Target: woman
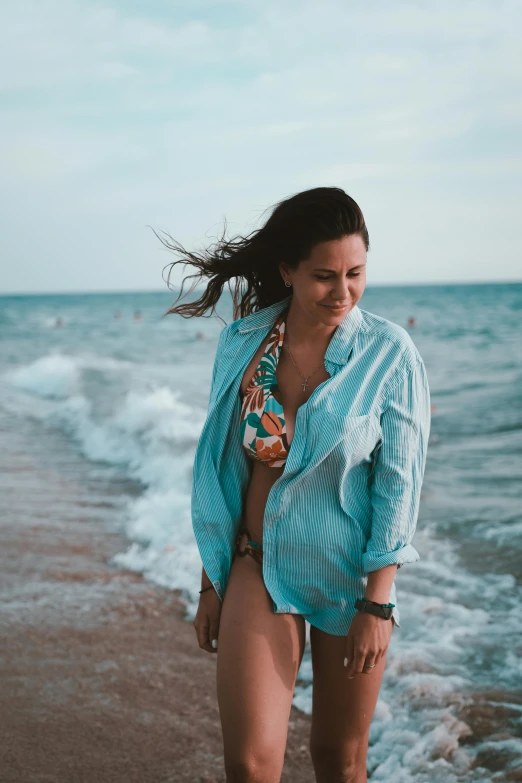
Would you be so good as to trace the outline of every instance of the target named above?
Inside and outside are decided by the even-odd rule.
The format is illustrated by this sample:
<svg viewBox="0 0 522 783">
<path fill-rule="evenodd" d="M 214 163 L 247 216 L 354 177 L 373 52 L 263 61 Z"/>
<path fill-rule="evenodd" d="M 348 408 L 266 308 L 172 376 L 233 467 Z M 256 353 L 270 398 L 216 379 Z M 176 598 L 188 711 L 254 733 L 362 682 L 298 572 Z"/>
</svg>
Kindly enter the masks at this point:
<svg viewBox="0 0 522 783">
<path fill-rule="evenodd" d="M 415 531 L 430 425 L 430 398 L 424 363 L 404 328 L 357 307 L 365 288 L 368 233 L 360 207 L 342 189 L 325 187 L 299 193 L 279 203 L 263 227 L 248 238 L 222 243 L 204 258 L 187 252 L 185 260 L 210 280 L 200 300 L 170 309 L 187 317 L 213 311 L 226 282 L 235 277 L 234 303 L 236 319 L 222 330 L 215 361 L 207 416 L 194 459 L 192 507 L 194 532 L 203 562 L 201 599 L 194 623 L 200 648 L 217 655 L 217 692 L 223 735 L 227 781 L 279 781 L 283 764 L 293 691 L 305 644 L 305 620 L 309 621 L 313 674 L 313 708 L 310 749 L 318 783 L 365 782 L 369 730 L 382 679 L 392 628 L 400 623 L 394 581 L 397 568 L 420 558 L 410 542 Z"/>
</svg>

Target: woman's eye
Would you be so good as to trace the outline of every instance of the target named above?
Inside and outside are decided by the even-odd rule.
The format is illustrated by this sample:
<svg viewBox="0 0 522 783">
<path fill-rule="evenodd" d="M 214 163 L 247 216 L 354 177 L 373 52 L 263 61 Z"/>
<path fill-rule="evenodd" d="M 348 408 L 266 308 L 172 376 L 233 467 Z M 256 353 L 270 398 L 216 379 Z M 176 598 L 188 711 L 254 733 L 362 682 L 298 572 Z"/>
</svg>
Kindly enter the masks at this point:
<svg viewBox="0 0 522 783">
<path fill-rule="evenodd" d="M 316 279 L 320 281 L 326 281 L 332 279 L 331 277 L 327 277 L 316 275 Z M 354 273 L 349 275 L 351 277 L 356 277 L 360 276 L 360 273 Z"/>
</svg>

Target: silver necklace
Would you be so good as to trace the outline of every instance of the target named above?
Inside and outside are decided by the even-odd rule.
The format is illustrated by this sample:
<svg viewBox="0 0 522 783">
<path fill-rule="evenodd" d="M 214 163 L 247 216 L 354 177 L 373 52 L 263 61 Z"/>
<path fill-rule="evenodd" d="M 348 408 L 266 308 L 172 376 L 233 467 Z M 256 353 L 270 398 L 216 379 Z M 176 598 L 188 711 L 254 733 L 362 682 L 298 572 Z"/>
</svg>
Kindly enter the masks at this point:
<svg viewBox="0 0 522 783">
<path fill-rule="evenodd" d="M 286 347 L 293 363 L 296 369 L 299 374 L 304 380 L 302 386 L 303 391 L 307 391 L 306 390 L 308 384 L 308 381 L 320 368 L 324 366 L 324 358 L 321 363 L 309 376 L 305 377 L 301 372 L 297 366 L 290 349 L 287 343 L 283 342 L 283 347 Z"/>
</svg>

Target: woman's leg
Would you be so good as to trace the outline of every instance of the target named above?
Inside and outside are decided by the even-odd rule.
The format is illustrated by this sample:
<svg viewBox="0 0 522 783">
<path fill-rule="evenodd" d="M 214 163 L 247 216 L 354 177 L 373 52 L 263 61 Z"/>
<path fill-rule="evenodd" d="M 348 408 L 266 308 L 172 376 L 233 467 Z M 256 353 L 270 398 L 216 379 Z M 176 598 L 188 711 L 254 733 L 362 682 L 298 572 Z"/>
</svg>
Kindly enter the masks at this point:
<svg viewBox="0 0 522 783">
<path fill-rule="evenodd" d="M 344 664 L 346 637 L 330 635 L 312 626 L 310 632 L 313 672 L 313 706 L 310 748 L 315 770 L 317 783 L 367 783 L 366 763 L 370 725 L 378 698 L 386 662 L 386 654 L 380 659 L 371 673 L 356 673 L 353 679 L 347 679 Z"/>
<path fill-rule="evenodd" d="M 225 766 L 228 780 L 232 783 L 273 783 L 280 779 L 287 739 L 288 723 L 295 682 L 305 646 L 305 624 L 302 615 L 274 614 L 272 601 L 265 587 L 262 575 L 262 566 L 251 557 L 236 557 L 233 561 L 221 613 L 218 640 L 217 669 L 217 694 L 223 734 Z"/>
</svg>

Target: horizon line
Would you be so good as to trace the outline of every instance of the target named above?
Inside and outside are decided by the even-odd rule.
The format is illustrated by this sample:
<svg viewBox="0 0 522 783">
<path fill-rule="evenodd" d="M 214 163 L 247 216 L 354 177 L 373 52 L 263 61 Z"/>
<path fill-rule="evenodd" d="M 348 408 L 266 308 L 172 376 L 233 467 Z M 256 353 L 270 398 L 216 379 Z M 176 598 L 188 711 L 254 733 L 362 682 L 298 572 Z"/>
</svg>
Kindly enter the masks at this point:
<svg viewBox="0 0 522 783">
<path fill-rule="evenodd" d="M 24 291 L 0 292 L 0 298 L 27 296 L 66 296 L 113 295 L 118 294 L 122 295 L 139 294 L 158 294 L 177 293 L 181 289 L 107 289 L 51 291 Z M 369 288 L 406 287 L 425 287 L 458 286 L 491 285 L 497 286 L 522 284 L 522 278 L 518 279 L 494 280 L 454 281 L 410 282 L 401 282 L 397 283 L 387 282 L 378 283 L 378 282 L 367 283 L 365 291 Z"/>
</svg>

